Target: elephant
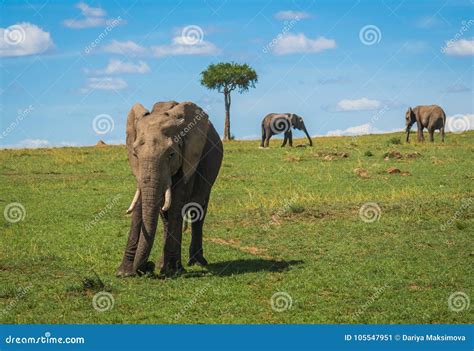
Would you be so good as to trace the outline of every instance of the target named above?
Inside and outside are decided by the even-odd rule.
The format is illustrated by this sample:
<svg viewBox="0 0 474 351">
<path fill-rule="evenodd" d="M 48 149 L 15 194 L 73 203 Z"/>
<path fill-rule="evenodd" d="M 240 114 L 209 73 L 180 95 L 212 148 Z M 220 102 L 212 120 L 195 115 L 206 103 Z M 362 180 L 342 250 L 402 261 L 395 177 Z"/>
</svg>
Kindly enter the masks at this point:
<svg viewBox="0 0 474 351">
<path fill-rule="evenodd" d="M 290 113 L 284 113 L 280 114 L 276 113 L 270 113 L 264 117 L 261 124 L 262 132 L 261 148 L 268 147 L 270 139 L 273 135 L 278 134 L 284 131 L 284 140 L 281 147 L 284 147 L 289 141 L 289 147 L 293 146 L 292 135 L 291 127 L 300 130 L 304 131 L 309 141 L 309 145 L 312 146 L 312 142 L 311 138 L 308 133 L 304 123 L 303 118 L 296 114 Z"/>
<path fill-rule="evenodd" d="M 444 142 L 445 136 L 446 114 L 440 106 L 436 105 L 427 105 L 425 106 L 421 105 L 414 108 L 409 107 L 406 113 L 406 142 L 409 143 L 410 130 L 415 122 L 417 125 L 417 131 L 418 141 L 424 141 L 423 129 L 427 127 L 430 137 L 430 141 L 434 142 L 434 132 L 436 129 L 440 130 L 441 137 L 441 141 Z"/>
<path fill-rule="evenodd" d="M 164 243 L 162 256 L 159 262 L 160 273 L 166 275 L 175 275 L 185 272 L 181 260 L 181 249 L 183 216 L 191 217 L 191 240 L 188 265 L 206 266 L 208 261 L 204 258 L 202 243 L 203 235 L 202 230 L 208 206 L 211 190 L 219 172 L 223 157 L 223 146 L 219 136 L 205 112 L 192 102 L 182 102 L 171 101 L 156 103 L 150 113 L 139 103 L 135 104 L 128 114 L 126 128 L 126 143 L 129 163 L 136 180 L 136 192 L 127 213 L 131 213 L 131 226 L 122 262 L 115 274 L 119 277 L 127 277 L 153 272 L 156 265 L 148 261 L 153 244 L 159 215 L 163 222 L 164 232 L 163 239 Z"/>
</svg>

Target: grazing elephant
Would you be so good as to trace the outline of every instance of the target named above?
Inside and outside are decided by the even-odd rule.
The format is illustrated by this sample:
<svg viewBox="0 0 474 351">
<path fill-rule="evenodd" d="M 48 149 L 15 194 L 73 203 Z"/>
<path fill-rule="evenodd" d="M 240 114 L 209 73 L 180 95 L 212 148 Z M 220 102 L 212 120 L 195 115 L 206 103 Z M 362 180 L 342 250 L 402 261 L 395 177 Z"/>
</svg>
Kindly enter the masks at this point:
<svg viewBox="0 0 474 351">
<path fill-rule="evenodd" d="M 129 162 L 136 181 L 137 190 L 127 213 L 132 213 L 131 226 L 122 263 L 115 274 L 120 277 L 133 276 L 154 270 L 154 264 L 148 261 L 157 228 L 158 216 L 162 218 L 164 229 L 164 241 L 163 254 L 159 264 L 162 273 L 168 275 L 185 271 L 181 262 L 181 248 L 183 217 L 191 213 L 192 223 L 191 243 L 189 251 L 189 265 L 197 264 L 204 266 L 207 262 L 203 255 L 202 240 L 202 230 L 212 186 L 218 174 L 223 156 L 223 147 L 219 136 L 203 110 L 193 103 L 189 102 L 178 103 L 174 101 L 156 103 L 150 113 L 139 102 L 133 106 L 128 115 L 126 130 L 126 140 Z"/>
<path fill-rule="evenodd" d="M 414 108 L 409 107 L 408 111 L 406 113 L 406 142 L 409 142 L 410 130 L 414 123 L 417 123 L 417 131 L 418 141 L 424 141 L 423 129 L 427 127 L 430 137 L 430 141 L 434 142 L 434 131 L 439 128 L 441 136 L 441 141 L 444 142 L 445 136 L 445 131 L 446 117 L 445 113 L 441 107 L 437 105 L 433 105 L 425 106 L 421 105 Z"/>
<path fill-rule="evenodd" d="M 289 113 L 280 114 L 274 113 L 269 113 L 262 121 L 262 138 L 260 147 L 268 147 L 270 139 L 273 135 L 278 134 L 284 131 L 284 140 L 281 146 L 284 147 L 288 141 L 290 146 L 293 146 L 292 138 L 292 134 L 291 127 L 300 130 L 304 131 L 309 141 L 309 145 L 312 146 L 312 142 L 311 138 L 308 133 L 304 123 L 303 118 L 295 114 Z"/>
</svg>

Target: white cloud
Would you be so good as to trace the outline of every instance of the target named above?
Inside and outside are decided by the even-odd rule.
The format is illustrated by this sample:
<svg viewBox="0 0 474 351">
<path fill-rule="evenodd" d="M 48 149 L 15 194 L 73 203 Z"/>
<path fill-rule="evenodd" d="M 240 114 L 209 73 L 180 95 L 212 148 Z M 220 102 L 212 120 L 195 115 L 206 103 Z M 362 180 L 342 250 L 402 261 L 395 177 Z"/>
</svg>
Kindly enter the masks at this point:
<svg viewBox="0 0 474 351">
<path fill-rule="evenodd" d="M 50 33 L 44 31 L 39 27 L 30 23 L 25 22 L 13 25 L 7 28 L 0 28 L 0 56 L 4 57 L 7 56 L 24 56 L 38 54 L 42 53 L 54 47 L 54 45 Z"/>
<path fill-rule="evenodd" d="M 325 135 L 328 136 L 350 136 L 357 135 L 378 134 L 382 134 L 395 132 L 403 130 L 401 129 L 395 129 L 387 131 L 381 130 L 374 127 L 371 124 L 367 123 L 368 124 L 364 124 L 351 127 L 348 128 L 343 130 L 339 129 L 330 131 Z"/>
<path fill-rule="evenodd" d="M 195 43 L 189 43 L 183 36 L 177 36 L 173 38 L 171 45 L 163 45 L 155 46 L 151 47 L 151 51 L 153 56 L 158 57 L 170 56 L 191 55 L 214 55 L 220 52 L 214 44 L 204 40 L 199 41 Z"/>
<path fill-rule="evenodd" d="M 459 56 L 473 56 L 474 54 L 474 39 L 469 40 L 465 39 L 459 39 L 461 40 L 453 41 L 448 41 L 447 40 L 446 45 L 443 49 L 443 50 L 446 55 Z"/>
<path fill-rule="evenodd" d="M 363 98 L 351 100 L 349 99 L 344 99 L 338 102 L 336 106 L 336 111 L 342 112 L 351 111 L 362 111 L 375 110 L 380 108 L 382 104 L 379 100 L 371 100 L 365 97 L 361 97 Z"/>
<path fill-rule="evenodd" d="M 106 45 L 103 50 L 106 52 L 131 56 L 145 55 L 148 51 L 144 46 L 139 45 L 132 41 L 121 41 L 113 40 L 110 44 Z"/>
<path fill-rule="evenodd" d="M 424 16 L 419 19 L 416 24 L 419 28 L 428 29 L 432 28 L 441 24 L 442 24 L 442 21 L 436 16 Z"/>
<path fill-rule="evenodd" d="M 125 88 L 129 85 L 121 78 L 105 77 L 92 77 L 87 79 L 86 85 L 79 91 L 82 93 L 87 93 L 93 90 L 120 90 Z"/>
<path fill-rule="evenodd" d="M 443 90 L 440 91 L 443 93 L 458 93 L 467 92 L 471 91 L 471 88 L 467 86 L 462 83 L 456 83 L 447 87 Z"/>
<path fill-rule="evenodd" d="M 91 7 L 85 3 L 83 2 L 81 2 L 77 4 L 76 7 L 79 8 L 84 16 L 89 17 L 87 16 L 94 17 L 102 17 L 106 16 L 106 12 L 101 8 L 95 8 Z"/>
<path fill-rule="evenodd" d="M 282 55 L 298 53 L 317 53 L 326 50 L 335 48 L 336 44 L 335 40 L 329 39 L 322 37 L 316 39 L 312 39 L 308 38 L 302 33 L 297 34 L 289 33 L 285 33 L 277 38 L 276 42 L 272 49 L 273 53 L 277 55 Z"/>
<path fill-rule="evenodd" d="M 64 26 L 73 29 L 79 29 L 95 27 L 104 26 L 114 23 L 114 25 L 120 24 L 124 24 L 126 21 L 118 21 L 111 19 L 106 19 L 106 11 L 99 7 L 95 8 L 90 6 L 83 2 L 79 2 L 75 7 L 80 9 L 82 14 L 83 18 L 77 19 L 67 19 L 63 21 Z"/>
<path fill-rule="evenodd" d="M 450 116 L 446 118 L 446 131 L 449 132 L 463 132 L 469 130 L 473 130 L 474 128 L 474 114 L 460 114 L 456 115 Z"/>
<path fill-rule="evenodd" d="M 13 145 L 0 146 L 0 149 L 13 149 L 36 148 L 40 148 L 63 147 L 71 147 L 78 146 L 78 144 L 74 142 L 65 141 L 53 143 L 47 140 L 43 139 L 24 139 Z"/>
<path fill-rule="evenodd" d="M 288 11 L 281 11 L 275 14 L 274 18 L 278 20 L 287 20 L 300 19 L 298 20 L 305 19 L 311 17 L 309 13 L 298 11 L 286 10 Z"/>
<path fill-rule="evenodd" d="M 152 46 L 149 48 L 144 47 L 132 41 L 128 41 L 122 42 L 114 40 L 103 49 L 104 51 L 112 53 L 121 54 L 129 56 L 152 56 L 158 58 L 168 56 L 197 55 L 214 55 L 219 53 L 219 49 L 214 44 L 204 40 L 189 43 L 183 36 L 177 36 L 172 39 L 172 43 L 168 45 L 160 45 Z"/>
<path fill-rule="evenodd" d="M 85 70 L 86 73 L 103 74 L 129 73 L 135 73 L 142 74 L 150 72 L 150 69 L 146 62 L 140 61 L 136 64 L 130 62 L 126 62 L 116 59 L 111 59 L 108 64 L 107 67 L 102 70 L 97 70 L 93 71 Z"/>
<path fill-rule="evenodd" d="M 40 139 L 26 139 L 21 141 L 15 146 L 18 148 L 35 148 L 48 147 L 50 146 L 50 142 L 48 140 Z"/>
<path fill-rule="evenodd" d="M 423 41 L 406 41 L 404 45 L 402 50 L 405 52 L 414 54 L 418 54 L 423 52 L 426 51 L 429 47 L 427 43 Z"/>
</svg>

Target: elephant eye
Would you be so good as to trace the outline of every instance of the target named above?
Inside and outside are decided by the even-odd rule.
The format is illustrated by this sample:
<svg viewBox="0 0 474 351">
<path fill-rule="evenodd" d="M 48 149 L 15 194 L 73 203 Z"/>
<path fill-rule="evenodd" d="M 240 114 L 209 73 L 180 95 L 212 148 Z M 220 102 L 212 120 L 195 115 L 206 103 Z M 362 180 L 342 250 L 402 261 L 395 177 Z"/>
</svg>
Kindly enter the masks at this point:
<svg viewBox="0 0 474 351">
<path fill-rule="evenodd" d="M 170 152 L 168 156 L 170 158 L 171 158 L 177 153 L 173 152 Z"/>
</svg>

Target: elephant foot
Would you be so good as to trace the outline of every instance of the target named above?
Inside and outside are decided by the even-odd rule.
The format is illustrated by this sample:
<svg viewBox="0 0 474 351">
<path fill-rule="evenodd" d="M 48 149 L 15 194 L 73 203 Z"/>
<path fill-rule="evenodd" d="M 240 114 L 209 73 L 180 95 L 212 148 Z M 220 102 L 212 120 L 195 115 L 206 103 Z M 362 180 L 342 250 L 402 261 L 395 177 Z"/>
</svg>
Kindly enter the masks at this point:
<svg viewBox="0 0 474 351">
<path fill-rule="evenodd" d="M 155 264 L 153 262 L 149 261 L 145 263 L 136 270 L 136 273 L 140 276 L 153 273 L 155 268 Z"/>
<path fill-rule="evenodd" d="M 178 276 L 184 273 L 186 273 L 186 271 L 182 264 L 180 259 L 176 259 L 173 258 L 169 259 L 162 259 L 160 262 L 160 274 L 161 274 L 168 277 L 173 277 Z"/>
<path fill-rule="evenodd" d="M 137 274 L 133 268 L 133 263 L 122 263 L 119 267 L 116 272 L 116 277 L 123 278 L 136 276 L 136 274 Z"/>
<path fill-rule="evenodd" d="M 188 266 L 192 266 L 196 264 L 197 265 L 203 267 L 208 265 L 208 263 L 206 259 L 205 259 L 203 255 L 195 255 L 191 257 L 188 262 Z"/>
</svg>

